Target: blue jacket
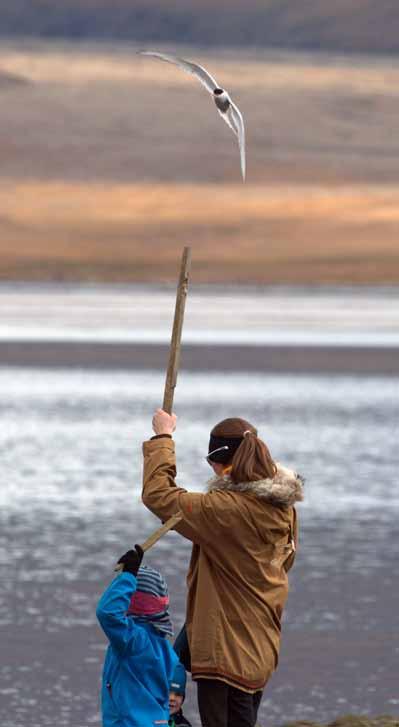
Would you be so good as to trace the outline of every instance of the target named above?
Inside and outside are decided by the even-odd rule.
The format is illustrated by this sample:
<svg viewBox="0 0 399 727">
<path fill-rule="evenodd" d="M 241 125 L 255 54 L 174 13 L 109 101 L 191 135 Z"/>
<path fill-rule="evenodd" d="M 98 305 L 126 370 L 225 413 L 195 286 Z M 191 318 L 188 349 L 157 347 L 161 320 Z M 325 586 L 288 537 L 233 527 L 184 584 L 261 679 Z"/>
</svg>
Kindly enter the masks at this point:
<svg viewBox="0 0 399 727">
<path fill-rule="evenodd" d="M 168 641 L 150 624 L 138 624 L 132 616 L 126 616 L 132 594 L 136 591 L 136 577 L 129 573 L 122 573 L 114 579 L 101 598 L 97 608 L 97 617 L 110 643 L 105 658 L 102 687 L 102 705 L 103 727 L 153 727 L 157 725 L 167 725 L 169 717 L 169 687 L 178 658 Z"/>
</svg>

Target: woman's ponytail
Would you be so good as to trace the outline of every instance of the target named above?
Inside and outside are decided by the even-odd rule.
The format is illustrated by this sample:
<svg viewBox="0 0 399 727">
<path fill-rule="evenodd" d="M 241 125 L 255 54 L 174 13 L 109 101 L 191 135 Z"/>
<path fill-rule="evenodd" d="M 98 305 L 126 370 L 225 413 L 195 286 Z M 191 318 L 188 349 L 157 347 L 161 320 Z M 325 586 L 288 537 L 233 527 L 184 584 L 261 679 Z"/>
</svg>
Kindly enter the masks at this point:
<svg viewBox="0 0 399 727">
<path fill-rule="evenodd" d="M 239 446 L 237 447 L 231 460 L 228 464 L 231 468 L 229 474 L 233 483 L 239 483 L 257 481 L 264 479 L 271 479 L 275 476 L 277 469 L 268 448 L 264 442 L 258 438 L 256 428 L 245 420 L 238 418 L 232 418 L 224 420 L 214 427 L 211 433 L 212 437 L 231 439 L 231 438 L 241 440 Z"/>
<path fill-rule="evenodd" d="M 249 482 L 257 481 L 268 478 L 271 479 L 275 476 L 277 470 L 276 466 L 266 445 L 254 432 L 247 430 L 244 434 L 243 440 L 234 455 L 231 465 L 230 477 L 234 483 Z"/>
</svg>

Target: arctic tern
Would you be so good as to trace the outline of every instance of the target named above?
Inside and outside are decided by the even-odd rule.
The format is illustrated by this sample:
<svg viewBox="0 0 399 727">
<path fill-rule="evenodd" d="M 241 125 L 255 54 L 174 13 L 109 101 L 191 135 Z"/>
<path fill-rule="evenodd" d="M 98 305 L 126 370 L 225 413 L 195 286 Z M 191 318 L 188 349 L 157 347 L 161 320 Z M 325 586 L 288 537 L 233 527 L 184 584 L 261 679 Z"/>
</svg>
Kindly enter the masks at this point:
<svg viewBox="0 0 399 727">
<path fill-rule="evenodd" d="M 222 118 L 237 136 L 240 150 L 241 170 L 243 179 L 245 182 L 246 170 L 245 145 L 245 129 L 242 115 L 237 106 L 234 104 L 229 95 L 203 67 L 197 64 L 172 55 L 151 51 L 139 51 L 139 54 L 156 58 L 174 64 L 178 66 L 188 73 L 195 76 L 212 96 L 216 105 L 218 111 Z"/>
</svg>

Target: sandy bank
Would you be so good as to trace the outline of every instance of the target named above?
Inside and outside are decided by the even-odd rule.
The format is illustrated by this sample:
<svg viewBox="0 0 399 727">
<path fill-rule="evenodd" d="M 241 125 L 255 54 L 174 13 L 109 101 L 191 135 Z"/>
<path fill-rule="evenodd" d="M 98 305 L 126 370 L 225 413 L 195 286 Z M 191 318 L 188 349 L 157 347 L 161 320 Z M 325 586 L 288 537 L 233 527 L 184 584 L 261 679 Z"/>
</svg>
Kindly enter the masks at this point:
<svg viewBox="0 0 399 727">
<path fill-rule="evenodd" d="M 265 345 L 261 346 L 247 345 L 208 345 L 190 344 L 183 347 L 180 368 L 190 371 L 265 372 L 341 373 L 399 375 L 399 348 L 387 346 L 377 348 L 362 346 L 321 346 Z M 130 343 L 87 343 L 68 341 L 4 341 L 0 341 L 0 365 L 8 366 L 98 369 L 165 370 L 169 349 L 167 344 Z"/>
</svg>

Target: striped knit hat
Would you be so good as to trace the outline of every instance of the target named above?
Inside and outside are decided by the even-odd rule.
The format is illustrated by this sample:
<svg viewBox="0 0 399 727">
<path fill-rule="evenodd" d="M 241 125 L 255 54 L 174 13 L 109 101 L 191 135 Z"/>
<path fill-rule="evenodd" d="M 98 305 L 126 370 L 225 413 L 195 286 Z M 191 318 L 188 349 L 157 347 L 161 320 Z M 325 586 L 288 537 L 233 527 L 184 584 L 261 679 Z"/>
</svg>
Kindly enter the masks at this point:
<svg viewBox="0 0 399 727">
<path fill-rule="evenodd" d="M 130 615 L 140 622 L 145 623 L 150 623 L 165 636 L 173 636 L 173 627 L 169 613 L 169 600 L 167 584 L 159 572 L 149 566 L 143 565 L 139 569 L 137 576 L 137 588 L 131 599 L 127 615 Z"/>
</svg>

